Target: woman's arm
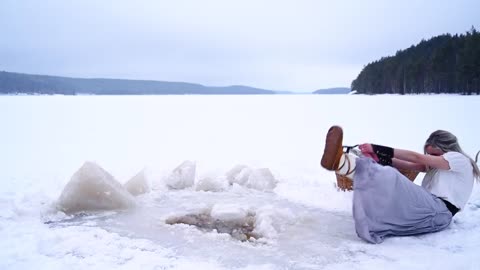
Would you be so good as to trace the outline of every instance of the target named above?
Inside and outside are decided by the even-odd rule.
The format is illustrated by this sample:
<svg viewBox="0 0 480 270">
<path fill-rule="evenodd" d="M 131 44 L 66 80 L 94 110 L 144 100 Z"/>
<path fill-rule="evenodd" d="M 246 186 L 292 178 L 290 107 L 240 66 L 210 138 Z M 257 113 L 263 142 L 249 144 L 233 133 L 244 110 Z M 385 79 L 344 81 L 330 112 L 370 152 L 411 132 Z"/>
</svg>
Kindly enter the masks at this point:
<svg viewBox="0 0 480 270">
<path fill-rule="evenodd" d="M 411 151 L 407 150 L 399 149 L 394 149 L 394 158 L 397 159 L 409 162 L 416 164 L 420 164 L 426 166 L 439 169 L 448 170 L 450 169 L 449 163 L 441 156 L 426 155 Z"/>
<path fill-rule="evenodd" d="M 422 164 L 418 164 L 402 160 L 395 158 L 393 158 L 392 161 L 392 166 L 398 169 L 403 169 L 415 171 L 420 172 L 426 172 L 426 166 Z"/>
<path fill-rule="evenodd" d="M 427 155 L 422 154 L 415 152 L 407 150 L 399 149 L 393 149 L 392 166 L 399 168 L 404 168 L 408 169 L 413 168 L 418 168 L 414 170 L 425 171 L 428 167 L 446 170 L 450 169 L 449 163 L 441 156 Z M 363 144 L 359 146 L 359 147 L 363 154 L 368 154 L 373 157 L 377 162 L 378 160 L 371 144 Z M 392 149 L 390 147 L 390 152 Z"/>
</svg>

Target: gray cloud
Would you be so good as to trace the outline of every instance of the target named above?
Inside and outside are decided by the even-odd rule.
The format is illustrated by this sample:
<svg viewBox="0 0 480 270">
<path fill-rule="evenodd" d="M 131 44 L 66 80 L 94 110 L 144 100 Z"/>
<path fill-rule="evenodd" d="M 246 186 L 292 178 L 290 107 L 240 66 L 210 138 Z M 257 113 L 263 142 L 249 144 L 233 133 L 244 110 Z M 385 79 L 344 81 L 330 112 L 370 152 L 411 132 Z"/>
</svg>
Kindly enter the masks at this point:
<svg viewBox="0 0 480 270">
<path fill-rule="evenodd" d="M 480 5 L 475 1 L 375 1 L 280 1 L 264 0 L 226 1 L 216 0 L 194 1 L 179 0 L 175 1 L 63 1 L 59 0 L 41 1 L 19 1 L 5 0 L 0 3 L 0 69 L 10 71 L 83 77 L 113 77 L 194 82 L 209 85 L 242 84 L 280 90 L 310 90 L 334 86 L 348 86 L 364 65 L 383 56 L 394 54 L 397 50 L 406 48 L 422 39 L 444 33 L 463 33 L 473 25 L 480 26 L 476 11 L 480 10 Z"/>
</svg>

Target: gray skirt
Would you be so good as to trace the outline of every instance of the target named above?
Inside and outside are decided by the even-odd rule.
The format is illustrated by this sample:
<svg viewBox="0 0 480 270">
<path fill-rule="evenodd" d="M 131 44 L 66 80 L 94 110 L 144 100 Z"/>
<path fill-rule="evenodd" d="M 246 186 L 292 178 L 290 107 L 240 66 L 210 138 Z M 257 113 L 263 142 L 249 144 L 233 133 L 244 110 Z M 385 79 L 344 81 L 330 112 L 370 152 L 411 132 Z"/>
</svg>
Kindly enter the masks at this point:
<svg viewBox="0 0 480 270">
<path fill-rule="evenodd" d="M 439 231 L 447 227 L 452 219 L 452 215 L 443 201 L 420 186 L 413 183 L 395 169 L 387 166 L 381 166 L 369 158 L 358 158 L 354 178 L 353 213 L 357 235 L 361 238 L 371 243 L 381 243 L 388 236 L 404 236 L 421 234 Z"/>
</svg>

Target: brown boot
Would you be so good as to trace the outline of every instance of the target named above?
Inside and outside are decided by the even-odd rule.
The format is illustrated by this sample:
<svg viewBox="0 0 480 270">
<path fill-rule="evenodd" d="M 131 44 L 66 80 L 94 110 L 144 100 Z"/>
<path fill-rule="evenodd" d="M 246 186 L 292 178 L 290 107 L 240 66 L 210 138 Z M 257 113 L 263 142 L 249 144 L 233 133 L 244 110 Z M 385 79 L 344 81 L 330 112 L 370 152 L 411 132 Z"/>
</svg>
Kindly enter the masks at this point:
<svg viewBox="0 0 480 270">
<path fill-rule="evenodd" d="M 338 169 L 341 157 L 343 153 L 342 143 L 343 137 L 343 131 L 341 127 L 337 126 L 332 126 L 329 130 L 326 136 L 325 149 L 321 161 L 321 166 L 328 170 L 334 171 Z"/>
</svg>

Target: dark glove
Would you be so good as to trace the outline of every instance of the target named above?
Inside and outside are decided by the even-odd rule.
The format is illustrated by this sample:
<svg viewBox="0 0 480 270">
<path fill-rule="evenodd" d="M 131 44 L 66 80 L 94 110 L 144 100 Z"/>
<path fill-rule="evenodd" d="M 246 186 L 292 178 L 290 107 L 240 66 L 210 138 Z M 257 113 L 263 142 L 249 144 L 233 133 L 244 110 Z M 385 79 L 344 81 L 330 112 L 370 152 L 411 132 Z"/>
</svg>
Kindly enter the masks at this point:
<svg viewBox="0 0 480 270">
<path fill-rule="evenodd" d="M 372 144 L 371 143 L 373 151 L 377 156 L 379 160 L 378 163 L 385 166 L 392 166 L 392 160 L 394 153 L 394 149 L 390 147 L 380 145 Z"/>
</svg>

